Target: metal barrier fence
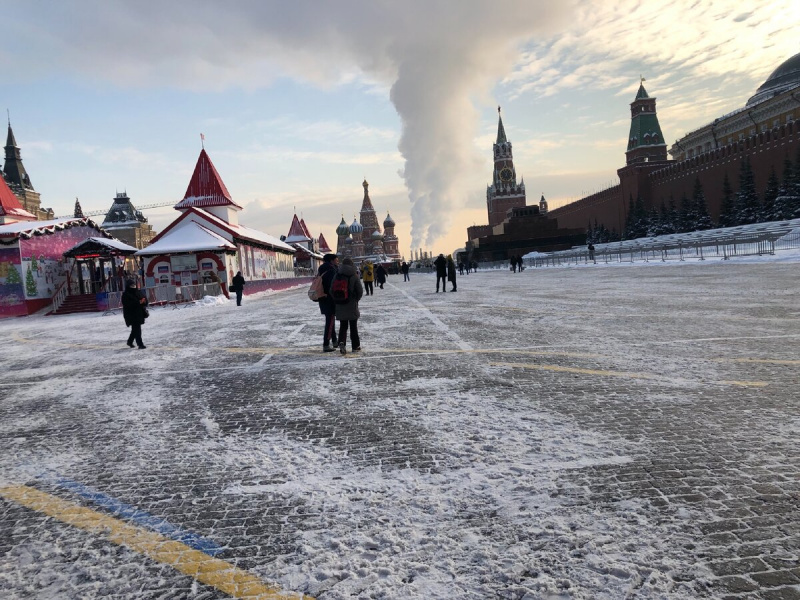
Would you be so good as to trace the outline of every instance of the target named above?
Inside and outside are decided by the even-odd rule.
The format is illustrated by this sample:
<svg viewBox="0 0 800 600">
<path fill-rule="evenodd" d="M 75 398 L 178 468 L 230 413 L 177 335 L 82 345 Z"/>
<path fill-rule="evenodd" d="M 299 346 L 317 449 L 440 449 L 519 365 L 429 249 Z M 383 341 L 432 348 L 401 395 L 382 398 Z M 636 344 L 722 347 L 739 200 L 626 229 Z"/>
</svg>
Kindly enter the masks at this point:
<svg viewBox="0 0 800 600">
<path fill-rule="evenodd" d="M 524 264 L 535 267 L 562 266 L 571 264 L 606 263 L 616 262 L 624 263 L 677 260 L 682 261 L 689 259 L 703 260 L 711 258 L 719 258 L 726 260 L 733 257 L 763 255 L 773 255 L 776 251 L 800 248 L 800 218 L 789 221 L 783 221 L 645 238 L 596 245 L 593 257 L 586 246 L 550 253 L 530 253 L 524 257 Z M 505 261 L 506 269 L 509 261 Z"/>
<path fill-rule="evenodd" d="M 150 306 L 172 306 L 177 309 L 180 305 L 196 302 L 206 296 L 217 296 L 222 293 L 220 283 L 206 283 L 186 286 L 162 285 L 140 289 L 147 299 Z M 122 292 L 109 292 L 107 298 L 107 307 L 103 314 L 109 314 L 120 310 Z"/>
</svg>

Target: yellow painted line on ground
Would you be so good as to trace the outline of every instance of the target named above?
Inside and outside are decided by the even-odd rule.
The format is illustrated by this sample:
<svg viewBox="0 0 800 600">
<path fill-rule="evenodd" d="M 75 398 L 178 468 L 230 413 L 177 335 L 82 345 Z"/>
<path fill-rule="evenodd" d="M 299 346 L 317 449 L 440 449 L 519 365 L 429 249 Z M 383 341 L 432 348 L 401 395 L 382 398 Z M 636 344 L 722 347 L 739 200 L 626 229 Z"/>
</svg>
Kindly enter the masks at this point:
<svg viewBox="0 0 800 600">
<path fill-rule="evenodd" d="M 235 598 L 251 600 L 314 600 L 299 593 L 285 592 L 274 586 L 265 583 L 253 575 L 228 563 L 158 534 L 126 523 L 117 519 L 24 485 L 0 486 L 0 496 L 26 507 L 88 532 L 106 536 L 111 542 L 131 549 L 158 562 L 169 565 L 178 571 L 215 588 Z"/>
<path fill-rule="evenodd" d="M 579 368 L 575 367 L 567 367 L 555 365 L 541 365 L 526 363 L 514 363 L 492 362 L 489 366 L 496 366 L 540 370 L 602 376 L 621 377 L 637 379 L 657 380 L 684 383 L 690 382 L 690 380 L 673 378 L 662 376 L 655 374 L 600 370 Z M 746 387 L 765 387 L 769 385 L 768 382 L 756 381 L 706 381 L 700 383 L 706 383 L 720 385 L 730 385 Z"/>
</svg>

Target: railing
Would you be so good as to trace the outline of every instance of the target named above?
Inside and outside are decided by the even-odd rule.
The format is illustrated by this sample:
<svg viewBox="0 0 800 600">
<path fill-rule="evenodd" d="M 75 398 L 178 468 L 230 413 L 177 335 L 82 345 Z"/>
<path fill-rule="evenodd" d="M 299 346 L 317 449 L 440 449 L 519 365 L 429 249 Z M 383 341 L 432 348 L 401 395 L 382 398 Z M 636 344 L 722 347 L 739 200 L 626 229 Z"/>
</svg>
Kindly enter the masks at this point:
<svg viewBox="0 0 800 600">
<path fill-rule="evenodd" d="M 789 220 L 686 233 L 636 239 L 596 245 L 593 256 L 586 246 L 550 253 L 530 253 L 524 257 L 524 264 L 531 266 L 540 267 L 587 263 L 638 262 L 697 259 L 720 258 L 724 260 L 734 257 L 774 254 L 777 250 L 800 249 L 800 219 Z"/>
<path fill-rule="evenodd" d="M 64 302 L 68 294 L 69 286 L 69 279 L 67 279 L 61 283 L 55 292 L 52 299 L 52 307 L 51 312 L 56 312 Z"/>
<path fill-rule="evenodd" d="M 171 306 L 176 309 L 181 305 L 196 302 L 206 296 L 216 296 L 221 295 L 221 288 L 219 283 L 205 283 L 205 284 L 182 286 L 176 286 L 169 284 L 140 289 L 147 299 L 149 306 Z M 107 307 L 103 314 L 112 314 L 121 309 L 121 297 L 123 292 L 109 292 L 107 298 Z"/>
</svg>

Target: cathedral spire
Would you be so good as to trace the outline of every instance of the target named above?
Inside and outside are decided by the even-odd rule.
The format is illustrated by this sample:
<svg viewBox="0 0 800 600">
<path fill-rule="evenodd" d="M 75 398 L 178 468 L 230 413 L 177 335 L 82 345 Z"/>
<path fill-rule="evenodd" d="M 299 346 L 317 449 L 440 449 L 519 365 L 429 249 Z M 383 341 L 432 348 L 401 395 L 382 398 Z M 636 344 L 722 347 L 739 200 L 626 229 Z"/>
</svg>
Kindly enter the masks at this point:
<svg viewBox="0 0 800 600">
<path fill-rule="evenodd" d="M 500 114 L 502 108 L 498 105 L 498 127 L 496 144 L 506 143 L 507 141 L 506 135 L 503 124 L 501 115 Z"/>
<path fill-rule="evenodd" d="M 368 190 L 369 184 L 365 178 L 362 184 L 364 191 L 364 196 L 361 209 L 362 213 L 366 211 L 374 211 L 374 209 L 369 196 Z"/>
</svg>

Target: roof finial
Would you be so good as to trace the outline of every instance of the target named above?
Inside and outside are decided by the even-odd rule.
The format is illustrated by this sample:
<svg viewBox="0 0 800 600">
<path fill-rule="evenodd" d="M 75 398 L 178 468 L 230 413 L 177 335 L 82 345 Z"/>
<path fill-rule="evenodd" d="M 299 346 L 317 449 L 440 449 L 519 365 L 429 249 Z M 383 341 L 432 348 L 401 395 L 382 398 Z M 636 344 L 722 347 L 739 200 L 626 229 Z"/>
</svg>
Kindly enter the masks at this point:
<svg viewBox="0 0 800 600">
<path fill-rule="evenodd" d="M 497 111 L 498 109 L 498 113 L 499 115 L 501 111 L 501 107 L 498 105 Z"/>
<path fill-rule="evenodd" d="M 201 131 L 200 135 L 201 141 L 201 146 L 203 150 L 204 148 L 204 143 L 205 137 L 203 133 Z"/>
<path fill-rule="evenodd" d="M 8 108 L 7 107 L 8 124 L 9 128 L 10 126 L 10 112 Z"/>
<path fill-rule="evenodd" d="M 640 83 L 642 83 L 643 84 L 646 80 L 640 73 Z"/>
</svg>

